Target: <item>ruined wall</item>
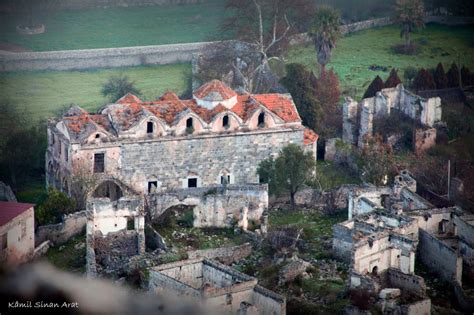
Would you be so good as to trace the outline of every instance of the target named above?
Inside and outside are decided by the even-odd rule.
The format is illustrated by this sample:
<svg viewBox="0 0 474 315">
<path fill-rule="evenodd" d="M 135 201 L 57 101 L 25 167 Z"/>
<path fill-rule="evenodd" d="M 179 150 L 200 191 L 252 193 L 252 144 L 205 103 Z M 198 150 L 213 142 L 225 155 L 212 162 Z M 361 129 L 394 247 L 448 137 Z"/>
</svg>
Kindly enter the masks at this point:
<svg viewBox="0 0 474 315">
<path fill-rule="evenodd" d="M 54 245 L 62 244 L 66 242 L 71 238 L 84 232 L 85 230 L 87 220 L 86 215 L 86 210 L 63 216 L 63 222 L 57 224 L 40 226 L 37 229 L 35 236 L 35 244 L 37 245 L 49 239 Z"/>
<path fill-rule="evenodd" d="M 268 207 L 268 186 L 252 185 L 250 186 L 239 186 L 233 187 L 229 186 L 223 193 L 210 194 L 202 197 L 200 202 L 194 209 L 194 221 L 193 225 L 196 227 L 229 227 L 236 223 L 240 227 L 247 229 L 249 219 L 259 222 L 263 213 Z"/>
<path fill-rule="evenodd" d="M 457 255 L 456 251 L 445 244 L 434 236 L 421 229 L 420 228 L 419 235 L 418 258 L 426 265 L 436 271 L 441 277 L 450 282 L 457 282 L 461 283 L 462 271 L 462 258 Z"/>
<path fill-rule="evenodd" d="M 182 264 L 176 266 L 161 270 L 162 274 L 174 279 L 196 289 L 200 289 L 203 285 L 204 278 L 203 271 L 203 265 L 201 260 L 197 260 L 184 265 Z"/>
<path fill-rule="evenodd" d="M 443 220 L 450 221 L 451 213 L 450 211 L 445 211 L 439 212 L 431 211 L 425 214 L 421 213 L 413 214 L 408 214 L 412 217 L 417 219 L 419 229 L 422 229 L 426 232 L 432 234 L 438 233 L 439 227 L 439 223 Z"/>
<path fill-rule="evenodd" d="M 176 295 L 181 296 L 185 296 L 196 299 L 196 300 L 200 299 L 200 292 L 192 287 L 185 284 L 177 281 L 155 270 L 150 269 L 149 276 L 149 291 L 156 293 L 159 296 L 163 296 L 170 295 L 176 297 Z"/>
<path fill-rule="evenodd" d="M 461 240 L 462 240 L 471 247 L 474 248 L 474 215 L 464 215 L 460 217 L 456 215 L 455 217 L 454 215 L 453 221 L 456 226 L 457 232 L 457 234 Z"/>
<path fill-rule="evenodd" d="M 431 299 L 427 298 L 420 301 L 419 301 L 404 305 L 401 305 L 401 312 L 402 314 L 411 315 L 427 315 L 431 314 Z"/>
<path fill-rule="evenodd" d="M 9 264 L 15 265 L 21 262 L 25 262 L 32 258 L 35 249 L 34 236 L 34 210 L 32 206 L 31 208 L 17 216 L 2 226 L 0 226 L 0 235 L 3 237 L 7 236 L 7 248 L 0 251 L 0 265 Z"/>
<path fill-rule="evenodd" d="M 389 287 L 394 287 L 399 288 L 406 292 L 410 294 L 414 294 L 418 296 L 426 296 L 426 286 L 423 277 L 418 276 L 413 274 L 409 274 L 403 273 L 396 269 L 390 268 L 387 272 L 387 279 Z"/>
<path fill-rule="evenodd" d="M 284 297 L 273 292 L 263 287 L 256 285 L 253 292 L 252 299 L 252 304 L 256 305 L 261 314 L 269 314 L 282 315 L 286 314 L 286 301 Z"/>
<path fill-rule="evenodd" d="M 188 258 L 191 259 L 202 257 L 210 259 L 216 259 L 221 262 L 227 265 L 240 260 L 247 257 L 252 253 L 253 249 L 252 245 L 250 243 L 246 243 L 239 246 L 227 247 L 223 247 L 212 249 L 196 250 L 192 251 L 188 251 Z"/>
<path fill-rule="evenodd" d="M 352 234 L 352 229 L 349 227 L 342 224 L 337 224 L 333 226 L 333 240 L 332 245 L 334 254 L 337 258 L 349 263 L 351 261 L 352 243 L 353 245 Z"/>
<path fill-rule="evenodd" d="M 277 155 L 283 147 L 290 143 L 302 144 L 303 129 L 282 129 L 257 132 L 250 132 L 227 135 L 218 135 L 198 136 L 169 139 L 164 139 L 160 141 L 148 141 L 125 143 L 121 145 L 121 168 L 116 170 L 124 181 L 137 191 L 147 192 L 147 183 L 150 178 L 160 181 L 163 190 L 173 188 L 187 187 L 187 177 L 198 177 L 198 186 L 207 186 L 220 184 L 220 176 L 224 171 L 232 177 L 235 184 L 258 183 L 257 168 L 260 162 L 268 157 Z"/>
</svg>

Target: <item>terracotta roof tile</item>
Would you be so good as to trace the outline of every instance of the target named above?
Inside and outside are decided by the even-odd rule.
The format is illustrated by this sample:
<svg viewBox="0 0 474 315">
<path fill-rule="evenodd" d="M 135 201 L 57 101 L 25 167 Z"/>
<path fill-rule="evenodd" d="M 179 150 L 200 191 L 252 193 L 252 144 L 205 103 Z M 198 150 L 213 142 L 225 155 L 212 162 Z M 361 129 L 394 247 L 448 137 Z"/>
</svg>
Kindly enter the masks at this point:
<svg viewBox="0 0 474 315">
<path fill-rule="evenodd" d="M 142 102 L 138 97 L 133 94 L 129 93 L 128 93 L 125 95 L 115 102 L 115 103 L 120 104 L 137 103 L 142 103 Z"/>
<path fill-rule="evenodd" d="M 304 131 L 304 144 L 307 145 L 314 143 L 318 140 L 319 136 L 319 135 L 314 132 L 314 131 L 309 128 L 305 128 Z"/>
<path fill-rule="evenodd" d="M 279 117 L 286 122 L 296 122 L 301 121 L 296 108 L 290 96 L 281 94 L 260 94 L 251 96 L 254 98 Z"/>
<path fill-rule="evenodd" d="M 196 97 L 200 99 L 205 99 L 210 98 L 216 101 L 230 99 L 238 94 L 222 82 L 218 80 L 213 80 L 207 83 L 206 83 L 196 90 L 193 94 Z"/>
</svg>

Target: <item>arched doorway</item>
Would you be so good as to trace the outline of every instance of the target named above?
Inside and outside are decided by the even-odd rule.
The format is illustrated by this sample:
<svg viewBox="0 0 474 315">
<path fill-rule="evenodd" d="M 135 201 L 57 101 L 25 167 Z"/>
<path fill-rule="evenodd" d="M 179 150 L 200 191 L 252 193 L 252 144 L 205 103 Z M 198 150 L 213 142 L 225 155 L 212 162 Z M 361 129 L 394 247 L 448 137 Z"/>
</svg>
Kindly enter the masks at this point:
<svg viewBox="0 0 474 315">
<path fill-rule="evenodd" d="M 109 180 L 104 182 L 97 186 L 97 187 L 94 191 L 92 196 L 95 198 L 108 198 L 112 201 L 115 201 L 119 199 L 123 196 L 123 192 L 119 185 L 112 181 Z"/>
</svg>

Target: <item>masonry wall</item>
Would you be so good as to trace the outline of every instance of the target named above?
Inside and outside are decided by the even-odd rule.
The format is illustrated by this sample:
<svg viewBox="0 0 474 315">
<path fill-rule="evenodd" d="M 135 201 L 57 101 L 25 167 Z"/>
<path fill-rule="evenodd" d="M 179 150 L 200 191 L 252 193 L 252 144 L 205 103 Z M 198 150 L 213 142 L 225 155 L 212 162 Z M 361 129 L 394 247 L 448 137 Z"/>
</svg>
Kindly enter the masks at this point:
<svg viewBox="0 0 474 315">
<path fill-rule="evenodd" d="M 387 272 L 387 278 L 390 287 L 394 287 L 399 288 L 411 294 L 415 294 L 419 296 L 426 296 L 426 286 L 423 277 L 418 276 L 413 274 L 407 274 L 403 273 L 396 269 L 390 268 Z"/>
<path fill-rule="evenodd" d="M 204 277 L 203 269 L 204 270 L 203 264 L 200 260 L 196 262 L 183 265 L 177 266 L 173 268 L 166 269 L 161 271 L 163 274 L 196 289 L 200 289 L 203 285 Z"/>
<path fill-rule="evenodd" d="M 74 158 L 81 160 L 89 161 L 94 152 L 106 152 L 106 164 L 107 174 L 117 177 L 136 191 L 146 193 L 149 179 L 157 180 L 163 189 L 180 188 L 187 185 L 187 177 L 198 177 L 198 186 L 206 186 L 220 184 L 220 176 L 224 171 L 231 175 L 235 184 L 258 183 L 257 168 L 260 162 L 268 157 L 277 155 L 283 147 L 290 143 L 301 144 L 303 139 L 303 129 L 276 129 L 267 131 L 235 133 L 227 135 L 206 135 L 187 137 L 168 138 L 164 140 L 123 142 L 119 147 L 115 145 L 99 147 L 95 146 L 84 147 Z M 114 148 L 120 148 L 120 158 L 117 159 Z M 111 168 L 107 166 L 110 159 Z M 108 157 L 109 151 L 112 156 Z"/>
<path fill-rule="evenodd" d="M 337 224 L 333 226 L 333 243 L 332 243 L 334 255 L 338 258 L 344 261 L 349 263 L 351 260 L 352 242 L 353 244 L 352 235 L 352 230 L 349 228 L 341 224 Z"/>
<path fill-rule="evenodd" d="M 423 263 L 437 272 L 441 277 L 450 282 L 458 281 L 461 284 L 462 272 L 462 259 L 457 255 L 456 251 L 445 244 L 432 235 L 421 229 L 419 231 L 419 244 L 418 248 L 419 254 L 417 256 Z"/>
<path fill-rule="evenodd" d="M 160 295 L 170 295 L 175 297 L 178 296 L 185 296 L 196 299 L 196 300 L 200 299 L 200 295 L 199 291 L 194 289 L 191 287 L 173 279 L 155 270 L 151 269 L 149 277 L 149 289 L 150 291 Z"/>
<path fill-rule="evenodd" d="M 63 222 L 57 224 L 40 226 L 37 229 L 35 237 L 35 244 L 37 245 L 42 243 L 47 240 L 51 241 L 55 245 L 62 244 L 66 242 L 71 238 L 84 232 L 86 227 L 87 218 L 86 217 L 86 211 L 80 211 L 63 217 Z"/>
<path fill-rule="evenodd" d="M 225 264 L 230 264 L 238 261 L 248 256 L 252 253 L 253 249 L 252 245 L 249 242 L 239 246 L 225 247 L 211 249 L 188 251 L 188 259 L 193 259 L 203 257 L 210 259 L 216 259 L 221 262 Z"/>
<path fill-rule="evenodd" d="M 286 315 L 286 302 L 285 298 L 273 292 L 258 285 L 256 285 L 253 292 L 252 300 L 252 304 L 256 305 L 258 309 L 262 315 Z"/>
<path fill-rule="evenodd" d="M 16 264 L 20 262 L 24 262 L 28 260 L 33 256 L 35 247 L 34 232 L 34 209 L 30 208 L 4 225 L 0 227 L 0 236 L 7 237 L 7 249 L 0 252 L 0 265 L 6 264 Z M 22 224 L 26 227 L 26 233 L 22 236 Z"/>
<path fill-rule="evenodd" d="M 460 217 L 458 216 L 454 216 L 453 221 L 456 226 L 457 230 L 457 234 L 459 237 L 461 239 L 468 245 L 473 248 L 474 248 L 474 224 L 474 215 L 467 215 Z M 467 220 L 470 220 L 471 224 L 468 224 Z"/>
</svg>

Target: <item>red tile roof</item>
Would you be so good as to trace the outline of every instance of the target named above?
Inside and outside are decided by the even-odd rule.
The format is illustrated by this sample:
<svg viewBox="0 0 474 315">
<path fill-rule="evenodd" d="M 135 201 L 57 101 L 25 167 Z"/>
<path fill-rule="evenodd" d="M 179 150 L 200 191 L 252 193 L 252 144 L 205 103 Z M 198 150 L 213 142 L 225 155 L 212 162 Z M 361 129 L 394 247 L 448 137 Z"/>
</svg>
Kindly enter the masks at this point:
<svg viewBox="0 0 474 315">
<path fill-rule="evenodd" d="M 314 131 L 309 128 L 305 128 L 304 133 L 304 144 L 306 145 L 314 143 L 318 140 L 319 136 L 319 135 L 314 132 Z"/>
<path fill-rule="evenodd" d="M 291 98 L 289 96 L 282 94 L 260 94 L 251 96 L 255 99 L 277 115 L 279 117 L 286 122 L 297 122 L 301 120 Z"/>
<path fill-rule="evenodd" d="M 226 100 L 231 98 L 238 95 L 238 94 L 229 87 L 222 82 L 218 80 L 213 80 L 207 83 L 206 83 L 196 90 L 193 94 L 196 97 L 200 99 L 204 99 L 208 96 L 213 93 L 215 93 L 221 96 L 222 100 Z"/>
<path fill-rule="evenodd" d="M 138 97 L 133 94 L 129 93 L 128 93 L 115 102 L 115 103 L 120 104 L 139 103 L 143 103 L 142 102 Z"/>
<path fill-rule="evenodd" d="M 2 226 L 6 224 L 12 220 L 14 218 L 18 216 L 32 207 L 34 207 L 34 204 L 22 203 L 14 202 L 0 201 L 0 226 Z"/>
</svg>

